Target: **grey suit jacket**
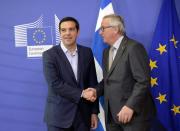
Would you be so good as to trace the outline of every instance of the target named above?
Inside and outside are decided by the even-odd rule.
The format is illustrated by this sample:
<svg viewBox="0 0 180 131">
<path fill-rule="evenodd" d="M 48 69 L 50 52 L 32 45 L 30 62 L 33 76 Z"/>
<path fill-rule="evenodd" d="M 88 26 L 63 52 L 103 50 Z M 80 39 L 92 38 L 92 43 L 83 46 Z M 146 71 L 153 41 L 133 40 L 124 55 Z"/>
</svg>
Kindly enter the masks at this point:
<svg viewBox="0 0 180 131">
<path fill-rule="evenodd" d="M 137 42 L 133 40 L 128 38 L 125 36 L 122 41 L 109 71 L 108 62 L 109 54 L 109 48 L 105 49 L 103 55 L 103 80 L 98 84 L 97 89 L 97 95 L 99 96 L 104 95 L 105 105 L 105 113 L 106 121 L 107 123 L 109 118 L 108 116 L 109 111 L 110 111 L 115 122 L 120 124 L 117 119 L 117 115 L 123 106 L 125 105 L 129 107 L 134 110 L 135 113 L 134 113 L 133 117 L 132 122 L 139 121 L 147 120 L 150 119 L 155 112 L 155 107 L 149 90 L 150 78 L 150 72 L 148 62 L 148 57 L 146 52 L 143 46 Z"/>
</svg>

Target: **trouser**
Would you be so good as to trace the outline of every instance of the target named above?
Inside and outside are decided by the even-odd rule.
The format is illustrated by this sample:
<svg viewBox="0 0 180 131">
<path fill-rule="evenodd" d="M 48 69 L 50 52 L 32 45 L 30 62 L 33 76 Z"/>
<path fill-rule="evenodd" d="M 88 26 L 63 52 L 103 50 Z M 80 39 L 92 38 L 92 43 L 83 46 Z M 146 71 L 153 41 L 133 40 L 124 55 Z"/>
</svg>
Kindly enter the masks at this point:
<svg viewBox="0 0 180 131">
<path fill-rule="evenodd" d="M 126 124 L 121 125 L 116 123 L 115 122 L 110 111 L 109 112 L 108 119 L 108 123 L 106 125 L 107 131 L 150 131 L 151 125 L 151 121 L 142 121 L 134 122 L 130 122 Z"/>
<path fill-rule="evenodd" d="M 47 125 L 48 131 L 90 131 L 90 127 L 87 126 L 82 118 L 81 114 L 78 110 L 75 117 L 75 118 L 72 124 L 69 128 L 63 128 L 50 125 Z"/>
</svg>

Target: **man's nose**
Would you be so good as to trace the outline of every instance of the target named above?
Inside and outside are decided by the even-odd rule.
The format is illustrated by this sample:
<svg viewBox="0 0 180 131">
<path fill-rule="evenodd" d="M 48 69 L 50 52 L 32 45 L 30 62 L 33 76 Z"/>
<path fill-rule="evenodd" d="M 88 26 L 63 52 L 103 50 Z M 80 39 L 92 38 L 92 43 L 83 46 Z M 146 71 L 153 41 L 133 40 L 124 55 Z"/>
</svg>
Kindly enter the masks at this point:
<svg viewBox="0 0 180 131">
<path fill-rule="evenodd" d="M 72 31 L 68 29 L 67 31 L 66 29 L 66 34 L 70 34 L 71 32 Z"/>
</svg>

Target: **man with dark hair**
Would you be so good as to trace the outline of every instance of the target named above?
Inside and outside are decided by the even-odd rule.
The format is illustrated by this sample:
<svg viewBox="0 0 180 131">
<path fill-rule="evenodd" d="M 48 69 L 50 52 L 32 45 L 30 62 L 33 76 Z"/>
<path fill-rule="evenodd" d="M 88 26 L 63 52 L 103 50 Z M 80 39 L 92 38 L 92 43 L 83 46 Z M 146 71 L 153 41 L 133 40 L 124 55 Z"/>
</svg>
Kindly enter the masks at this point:
<svg viewBox="0 0 180 131">
<path fill-rule="evenodd" d="M 91 49 L 77 44 L 76 40 L 79 34 L 79 23 L 75 18 L 71 17 L 66 17 L 61 20 L 59 24 L 59 28 L 61 39 L 60 45 L 57 45 L 48 50 L 43 53 L 43 67 L 44 73 L 48 86 L 48 93 L 45 112 L 45 121 L 47 124 L 48 131 L 90 131 L 91 128 L 96 128 L 98 120 L 97 115 L 99 112 L 98 104 L 98 100 L 92 103 L 84 99 L 83 90 L 90 86 L 96 86 L 97 82 L 95 67 L 93 55 Z"/>
</svg>

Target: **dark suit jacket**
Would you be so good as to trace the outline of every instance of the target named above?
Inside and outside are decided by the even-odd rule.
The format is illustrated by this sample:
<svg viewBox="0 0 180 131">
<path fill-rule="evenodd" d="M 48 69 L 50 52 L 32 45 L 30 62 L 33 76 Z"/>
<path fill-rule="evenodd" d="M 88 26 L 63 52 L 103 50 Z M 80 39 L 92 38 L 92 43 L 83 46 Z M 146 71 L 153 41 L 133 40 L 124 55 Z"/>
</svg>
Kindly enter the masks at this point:
<svg viewBox="0 0 180 131">
<path fill-rule="evenodd" d="M 108 65 L 109 59 L 109 48 L 105 49 L 103 55 L 103 79 L 100 84 L 98 84 L 97 88 L 97 92 L 98 96 L 103 95 L 104 93 L 105 105 L 105 110 L 106 122 L 108 122 L 108 112 L 111 111 L 112 116 L 115 121 L 115 122 L 120 124 L 117 119 L 117 115 L 123 106 L 125 105 L 129 107 L 135 111 L 132 121 L 141 121 L 150 119 L 151 115 L 155 113 L 155 109 L 153 101 L 149 90 L 150 78 L 150 74 L 148 58 L 147 54 L 143 46 L 137 42 L 133 40 L 128 38 L 125 36 L 122 41 L 113 62 L 111 67 L 109 71 L 108 69 L 109 69 Z"/>
<path fill-rule="evenodd" d="M 89 102 L 84 99 L 80 97 L 83 89 L 97 84 L 97 81 L 94 60 L 93 55 L 91 49 L 83 46 L 77 45 L 78 55 L 78 79 L 77 81 L 75 77 L 71 66 L 66 56 L 60 46 L 61 45 L 57 45 L 43 53 L 43 65 L 44 73 L 46 80 L 48 84 L 48 93 L 46 106 L 45 111 L 45 115 L 44 119 L 45 121 L 48 125 L 52 125 L 63 128 L 66 128 L 71 126 L 77 111 L 79 109 L 82 114 L 83 118 L 86 124 L 90 127 L 90 121 L 91 115 L 92 113 L 96 114 L 99 112 L 98 105 L 98 100 L 94 103 Z"/>
</svg>

